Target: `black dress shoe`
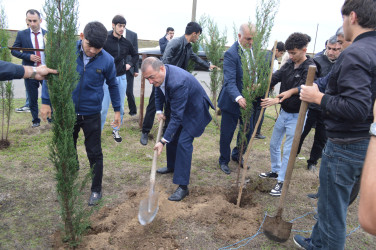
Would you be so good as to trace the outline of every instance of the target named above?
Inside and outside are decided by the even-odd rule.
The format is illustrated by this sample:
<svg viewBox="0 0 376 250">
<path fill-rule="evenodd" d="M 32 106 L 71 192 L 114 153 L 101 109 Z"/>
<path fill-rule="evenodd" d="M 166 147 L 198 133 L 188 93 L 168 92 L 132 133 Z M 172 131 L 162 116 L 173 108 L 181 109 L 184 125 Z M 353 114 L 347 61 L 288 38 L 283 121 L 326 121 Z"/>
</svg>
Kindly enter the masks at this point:
<svg viewBox="0 0 376 250">
<path fill-rule="evenodd" d="M 148 141 L 148 133 L 142 133 L 141 137 L 140 142 L 142 145 L 147 145 Z"/>
<path fill-rule="evenodd" d="M 256 133 L 255 138 L 260 139 L 264 139 L 267 137 L 261 134 L 257 134 Z"/>
<path fill-rule="evenodd" d="M 231 171 L 227 164 L 220 164 L 220 169 L 226 174 L 230 174 L 231 172 Z"/>
<path fill-rule="evenodd" d="M 168 200 L 173 201 L 180 201 L 186 197 L 188 194 L 189 196 L 189 192 L 188 188 L 184 190 L 185 189 L 183 189 L 179 186 L 176 190 L 168 199 Z"/>
<path fill-rule="evenodd" d="M 174 170 L 172 169 L 166 168 L 168 167 L 164 167 L 159 169 L 158 168 L 157 173 L 161 174 L 165 174 L 174 172 Z"/>
</svg>

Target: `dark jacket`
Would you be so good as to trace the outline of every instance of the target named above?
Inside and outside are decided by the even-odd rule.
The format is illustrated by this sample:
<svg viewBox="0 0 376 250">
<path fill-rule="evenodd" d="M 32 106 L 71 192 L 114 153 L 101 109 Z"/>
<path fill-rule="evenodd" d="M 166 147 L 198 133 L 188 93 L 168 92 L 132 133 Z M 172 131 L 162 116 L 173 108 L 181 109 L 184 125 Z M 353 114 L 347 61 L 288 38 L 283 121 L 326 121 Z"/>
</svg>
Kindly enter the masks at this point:
<svg viewBox="0 0 376 250">
<path fill-rule="evenodd" d="M 212 118 L 209 112 L 209 106 L 213 107 L 212 103 L 201 85 L 195 77 L 187 71 L 172 65 L 165 65 L 166 69 L 165 86 L 165 95 L 159 87 L 156 88 L 156 97 L 155 102 L 157 110 L 162 110 L 164 102 L 168 102 L 170 104 L 171 112 L 171 117 L 166 130 L 163 136 L 167 141 L 171 141 L 179 127 L 182 126 L 192 137 L 200 137 L 204 131 L 206 126 L 208 125 Z"/>
<path fill-rule="evenodd" d="M 99 113 L 102 109 L 102 102 L 104 94 L 103 90 L 103 86 L 105 79 L 109 89 L 112 105 L 115 111 L 120 111 L 120 97 L 118 85 L 116 78 L 116 72 L 113 57 L 104 50 L 100 52 L 94 57 L 84 66 L 83 57 L 83 51 L 81 51 L 81 39 L 77 44 L 77 67 L 76 69 L 80 76 L 79 81 L 75 89 L 72 93 L 72 98 L 75 105 L 75 113 L 82 115 L 91 115 Z M 46 84 L 43 84 L 42 91 L 42 104 L 50 104 L 48 90 Z"/>
<path fill-rule="evenodd" d="M 126 29 L 126 39 L 131 42 L 132 45 L 137 54 L 138 52 L 138 38 L 137 33 L 134 32 L 128 29 Z M 138 67 L 138 63 L 134 64 L 132 65 L 132 61 L 132 59 L 131 55 L 128 55 L 126 60 L 126 64 L 127 63 L 133 66 L 130 68 L 128 72 L 133 76 L 134 73 L 138 73 L 139 71 Z M 127 80 L 128 82 L 128 79 Z"/>
<path fill-rule="evenodd" d="M 3 61 L 0 61 L 0 81 L 5 81 L 15 79 L 21 79 L 24 75 L 25 71 L 23 67 L 23 66 Z"/>
<path fill-rule="evenodd" d="M 358 36 L 349 47 L 341 53 L 335 64 L 329 77 L 325 93 L 320 104 L 324 114 L 324 121 L 329 138 L 340 138 L 363 137 L 369 136 L 369 127 L 373 120 L 373 114 L 372 109 L 375 98 L 376 92 L 376 31 L 364 33 Z"/>
<path fill-rule="evenodd" d="M 243 83 L 243 72 L 242 67 L 241 58 L 239 54 L 239 44 L 237 40 L 224 54 L 223 69 L 224 79 L 224 83 L 218 98 L 218 107 L 222 110 L 226 111 L 230 113 L 240 115 L 240 111 L 239 104 L 235 100 L 237 97 L 242 95 Z"/>
<path fill-rule="evenodd" d="M 192 45 L 186 40 L 185 35 L 182 36 L 178 38 L 174 39 L 173 39 L 168 43 L 165 51 L 162 58 L 162 62 L 165 64 L 169 64 L 177 66 L 184 69 L 187 69 L 189 59 L 193 60 L 194 61 L 203 67 L 209 70 L 210 64 L 202 59 L 194 53 L 193 53 L 192 49 Z"/>
<path fill-rule="evenodd" d="M 126 72 L 126 59 L 128 55 L 131 55 L 131 61 L 128 63 L 132 66 L 133 66 L 138 63 L 138 55 L 131 43 L 126 39 L 122 36 L 119 40 L 117 37 L 113 36 L 113 32 L 111 31 L 110 31 L 107 37 L 106 43 L 105 44 L 103 48 L 104 49 L 114 58 L 114 60 L 116 68 L 116 76 L 120 76 L 125 74 Z"/>
<path fill-rule="evenodd" d="M 31 33 L 30 29 L 27 29 L 17 32 L 17 36 L 13 45 L 13 47 L 33 48 L 33 45 L 31 39 Z M 23 51 L 23 52 L 15 50 L 11 50 L 11 54 L 16 57 L 22 59 L 22 65 L 34 66 L 35 62 L 31 61 L 30 58 L 31 55 L 37 53 L 34 51 Z M 47 33 L 47 31 L 41 28 L 43 36 Z"/>
<path fill-rule="evenodd" d="M 294 69 L 294 62 L 290 59 L 277 71 L 272 75 L 271 86 L 272 88 L 279 82 L 281 82 L 280 93 L 289 90 L 293 88 L 297 88 L 305 84 L 307 76 L 309 65 L 315 65 L 314 60 L 307 55 L 307 59 L 296 69 Z M 299 113 L 300 106 L 301 102 L 298 95 L 294 95 L 289 98 L 285 100 L 280 104 L 283 110 L 289 113 Z"/>
<path fill-rule="evenodd" d="M 335 62 L 331 62 L 325 54 L 320 54 L 322 55 L 316 55 L 314 58 L 315 63 L 317 67 L 318 77 L 323 77 L 327 75 L 329 73 Z"/>
<path fill-rule="evenodd" d="M 163 54 L 169 41 L 167 40 L 165 36 L 160 39 L 159 40 L 160 51 L 163 56 Z"/>
</svg>

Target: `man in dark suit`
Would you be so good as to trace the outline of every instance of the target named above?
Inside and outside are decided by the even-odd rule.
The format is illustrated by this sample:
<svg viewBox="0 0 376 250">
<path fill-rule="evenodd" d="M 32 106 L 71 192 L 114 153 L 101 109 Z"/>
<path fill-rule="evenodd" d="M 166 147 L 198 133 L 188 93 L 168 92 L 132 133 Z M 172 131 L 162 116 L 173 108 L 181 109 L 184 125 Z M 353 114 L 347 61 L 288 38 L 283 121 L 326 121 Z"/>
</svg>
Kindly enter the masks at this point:
<svg viewBox="0 0 376 250">
<path fill-rule="evenodd" d="M 31 48 L 38 49 L 44 49 L 44 40 L 43 38 L 47 30 L 41 29 L 40 25 L 42 21 L 40 14 L 37 10 L 31 9 L 26 12 L 26 21 L 29 27 L 28 29 L 18 32 L 13 47 Z M 29 106 L 32 116 L 32 127 L 35 128 L 40 126 L 40 120 L 38 116 L 38 89 L 40 84 L 43 82 L 38 80 L 32 79 L 25 79 L 25 85 L 26 89 L 29 99 Z M 22 59 L 22 65 L 31 66 L 37 66 L 45 64 L 44 58 L 45 58 L 43 51 L 20 51 L 12 50 L 11 52 L 13 56 Z"/>
<path fill-rule="evenodd" d="M 245 23 L 240 26 L 238 36 L 238 40 L 225 52 L 224 57 L 223 72 L 224 70 L 224 84 L 219 95 L 218 102 L 218 106 L 222 112 L 220 139 L 220 153 L 219 164 L 222 171 L 227 174 L 232 173 L 228 165 L 230 158 L 230 154 L 231 150 L 230 146 L 233 136 L 235 130 L 239 120 L 242 123 L 240 112 L 240 108 L 246 108 L 246 99 L 242 96 L 243 82 L 242 80 L 243 76 L 241 58 L 239 54 L 239 49 L 243 53 L 247 53 L 245 49 L 247 48 L 251 48 L 253 41 L 253 35 L 256 27 L 252 26 L 252 32 L 249 24 Z M 234 150 L 233 155 L 237 154 L 237 159 L 233 158 L 234 161 L 239 161 L 239 153 L 237 147 Z M 249 56 L 253 57 L 252 50 L 250 50 L 251 54 Z M 250 128 L 248 134 L 254 129 Z M 250 121 L 250 126 L 253 126 Z"/>
<path fill-rule="evenodd" d="M 128 54 L 126 61 L 126 63 L 132 65 L 130 69 L 126 71 L 127 84 L 126 93 L 128 103 L 129 111 L 130 109 L 129 113 L 132 117 L 133 116 L 137 114 L 137 108 L 135 102 L 135 98 L 133 93 L 134 77 L 137 77 L 139 73 L 138 72 L 138 63 L 134 64 L 132 62 L 132 56 Z M 126 29 L 125 36 L 126 39 L 130 41 L 137 54 L 138 52 L 138 40 L 137 33 L 134 32 L 128 29 Z"/>
<path fill-rule="evenodd" d="M 154 150 L 158 150 L 159 156 L 167 143 L 167 167 L 170 172 L 174 172 L 173 183 L 179 185 L 176 190 L 168 199 L 172 201 L 179 201 L 189 194 L 188 186 L 189 182 L 194 138 L 201 136 L 207 126 L 212 119 L 209 110 L 209 106 L 213 107 L 212 103 L 201 85 L 193 75 L 186 71 L 178 67 L 172 65 L 164 64 L 158 59 L 154 57 L 150 57 L 145 59 L 141 67 L 143 75 L 155 88 L 156 95 L 155 98 L 158 120 L 166 118 L 162 112 L 164 103 L 169 105 L 171 114 L 169 123 L 165 131 L 162 139 L 154 145 Z"/>
<path fill-rule="evenodd" d="M 172 27 L 168 27 L 166 30 L 166 32 L 165 36 L 162 37 L 159 41 L 160 51 L 163 56 L 163 54 L 164 52 L 168 43 L 174 36 L 174 29 Z"/>
</svg>

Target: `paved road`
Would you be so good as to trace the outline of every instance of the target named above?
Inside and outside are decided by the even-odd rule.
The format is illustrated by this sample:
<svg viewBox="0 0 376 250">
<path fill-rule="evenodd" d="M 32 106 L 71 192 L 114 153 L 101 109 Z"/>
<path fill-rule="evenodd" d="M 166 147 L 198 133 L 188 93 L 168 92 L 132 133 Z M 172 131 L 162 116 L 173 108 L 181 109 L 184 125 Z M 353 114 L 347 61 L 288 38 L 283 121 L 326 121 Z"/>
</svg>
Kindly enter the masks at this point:
<svg viewBox="0 0 376 250">
<path fill-rule="evenodd" d="M 25 88 L 24 84 L 24 80 L 23 79 L 21 80 L 13 80 L 14 88 L 14 97 L 17 98 L 26 98 Z M 208 83 L 209 83 L 210 79 L 209 76 L 209 72 L 200 71 L 196 71 L 192 73 L 197 75 L 196 76 L 196 77 L 200 82 L 204 88 L 208 94 L 209 96 L 209 91 L 205 84 L 200 81 L 204 81 Z M 134 93 L 135 97 L 140 97 L 141 79 L 140 75 L 139 76 L 135 78 L 134 87 Z M 145 97 L 149 97 L 152 89 L 152 86 L 146 79 L 145 84 Z M 41 86 L 39 89 L 39 98 L 41 95 Z"/>
</svg>

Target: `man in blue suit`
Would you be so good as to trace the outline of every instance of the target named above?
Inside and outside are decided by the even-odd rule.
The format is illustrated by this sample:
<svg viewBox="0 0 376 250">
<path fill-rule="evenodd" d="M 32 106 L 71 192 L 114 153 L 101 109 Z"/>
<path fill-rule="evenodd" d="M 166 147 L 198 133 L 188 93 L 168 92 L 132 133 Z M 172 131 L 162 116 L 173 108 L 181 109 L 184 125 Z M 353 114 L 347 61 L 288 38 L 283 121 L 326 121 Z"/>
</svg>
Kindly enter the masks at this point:
<svg viewBox="0 0 376 250">
<path fill-rule="evenodd" d="M 38 49 L 44 49 L 44 40 L 43 38 L 46 33 L 46 30 L 42 29 L 40 25 L 42 21 L 40 14 L 37 10 L 30 9 L 26 13 L 26 21 L 29 27 L 30 28 L 18 32 L 13 47 L 31 48 Z M 32 127 L 35 128 L 40 126 L 40 120 L 38 116 L 38 89 L 40 84 L 43 82 L 38 80 L 32 79 L 25 79 L 25 84 L 26 90 L 29 100 L 29 106 L 32 116 Z M 12 50 L 11 52 L 13 56 L 17 57 L 22 59 L 22 65 L 30 66 L 34 66 L 45 65 L 44 56 L 44 51 L 27 51 L 19 52 L 21 51 Z M 22 112 L 24 107 L 20 108 L 15 111 Z"/>
<path fill-rule="evenodd" d="M 246 99 L 242 96 L 243 82 L 242 80 L 243 76 L 241 58 L 239 54 L 239 50 L 246 54 L 246 48 L 250 49 L 252 46 L 255 27 L 251 25 L 252 31 L 250 28 L 250 24 L 246 23 L 240 26 L 238 36 L 238 40 L 225 52 L 224 57 L 223 71 L 224 73 L 224 84 L 219 95 L 218 102 L 218 106 L 221 110 L 222 114 L 220 138 L 220 153 L 219 164 L 222 171 L 227 174 L 232 173 L 228 165 L 230 158 L 231 149 L 230 146 L 233 136 L 235 130 L 239 120 L 242 123 L 240 112 L 240 108 L 246 108 Z M 239 161 L 239 151 L 237 147 L 235 147 L 233 153 L 233 160 Z M 248 134 L 254 129 L 250 128 Z M 251 51 L 251 57 L 253 57 L 252 50 Z M 253 126 L 251 122 L 249 126 Z"/>
<path fill-rule="evenodd" d="M 172 172 L 174 172 L 173 183 L 179 185 L 176 190 L 168 199 L 172 201 L 179 201 L 189 194 L 188 186 L 189 182 L 194 138 L 201 136 L 207 126 L 212 119 L 209 110 L 209 106 L 214 108 L 208 96 L 196 78 L 188 72 L 178 67 L 172 65 L 164 64 L 158 59 L 154 57 L 149 57 L 143 61 L 141 68 L 143 75 L 155 88 L 156 93 L 155 100 L 158 120 L 166 118 L 162 112 L 164 102 L 170 106 L 170 121 L 165 131 L 162 139 L 154 145 L 154 150 L 158 150 L 159 156 L 166 144 L 167 150 L 167 168 Z"/>
</svg>

